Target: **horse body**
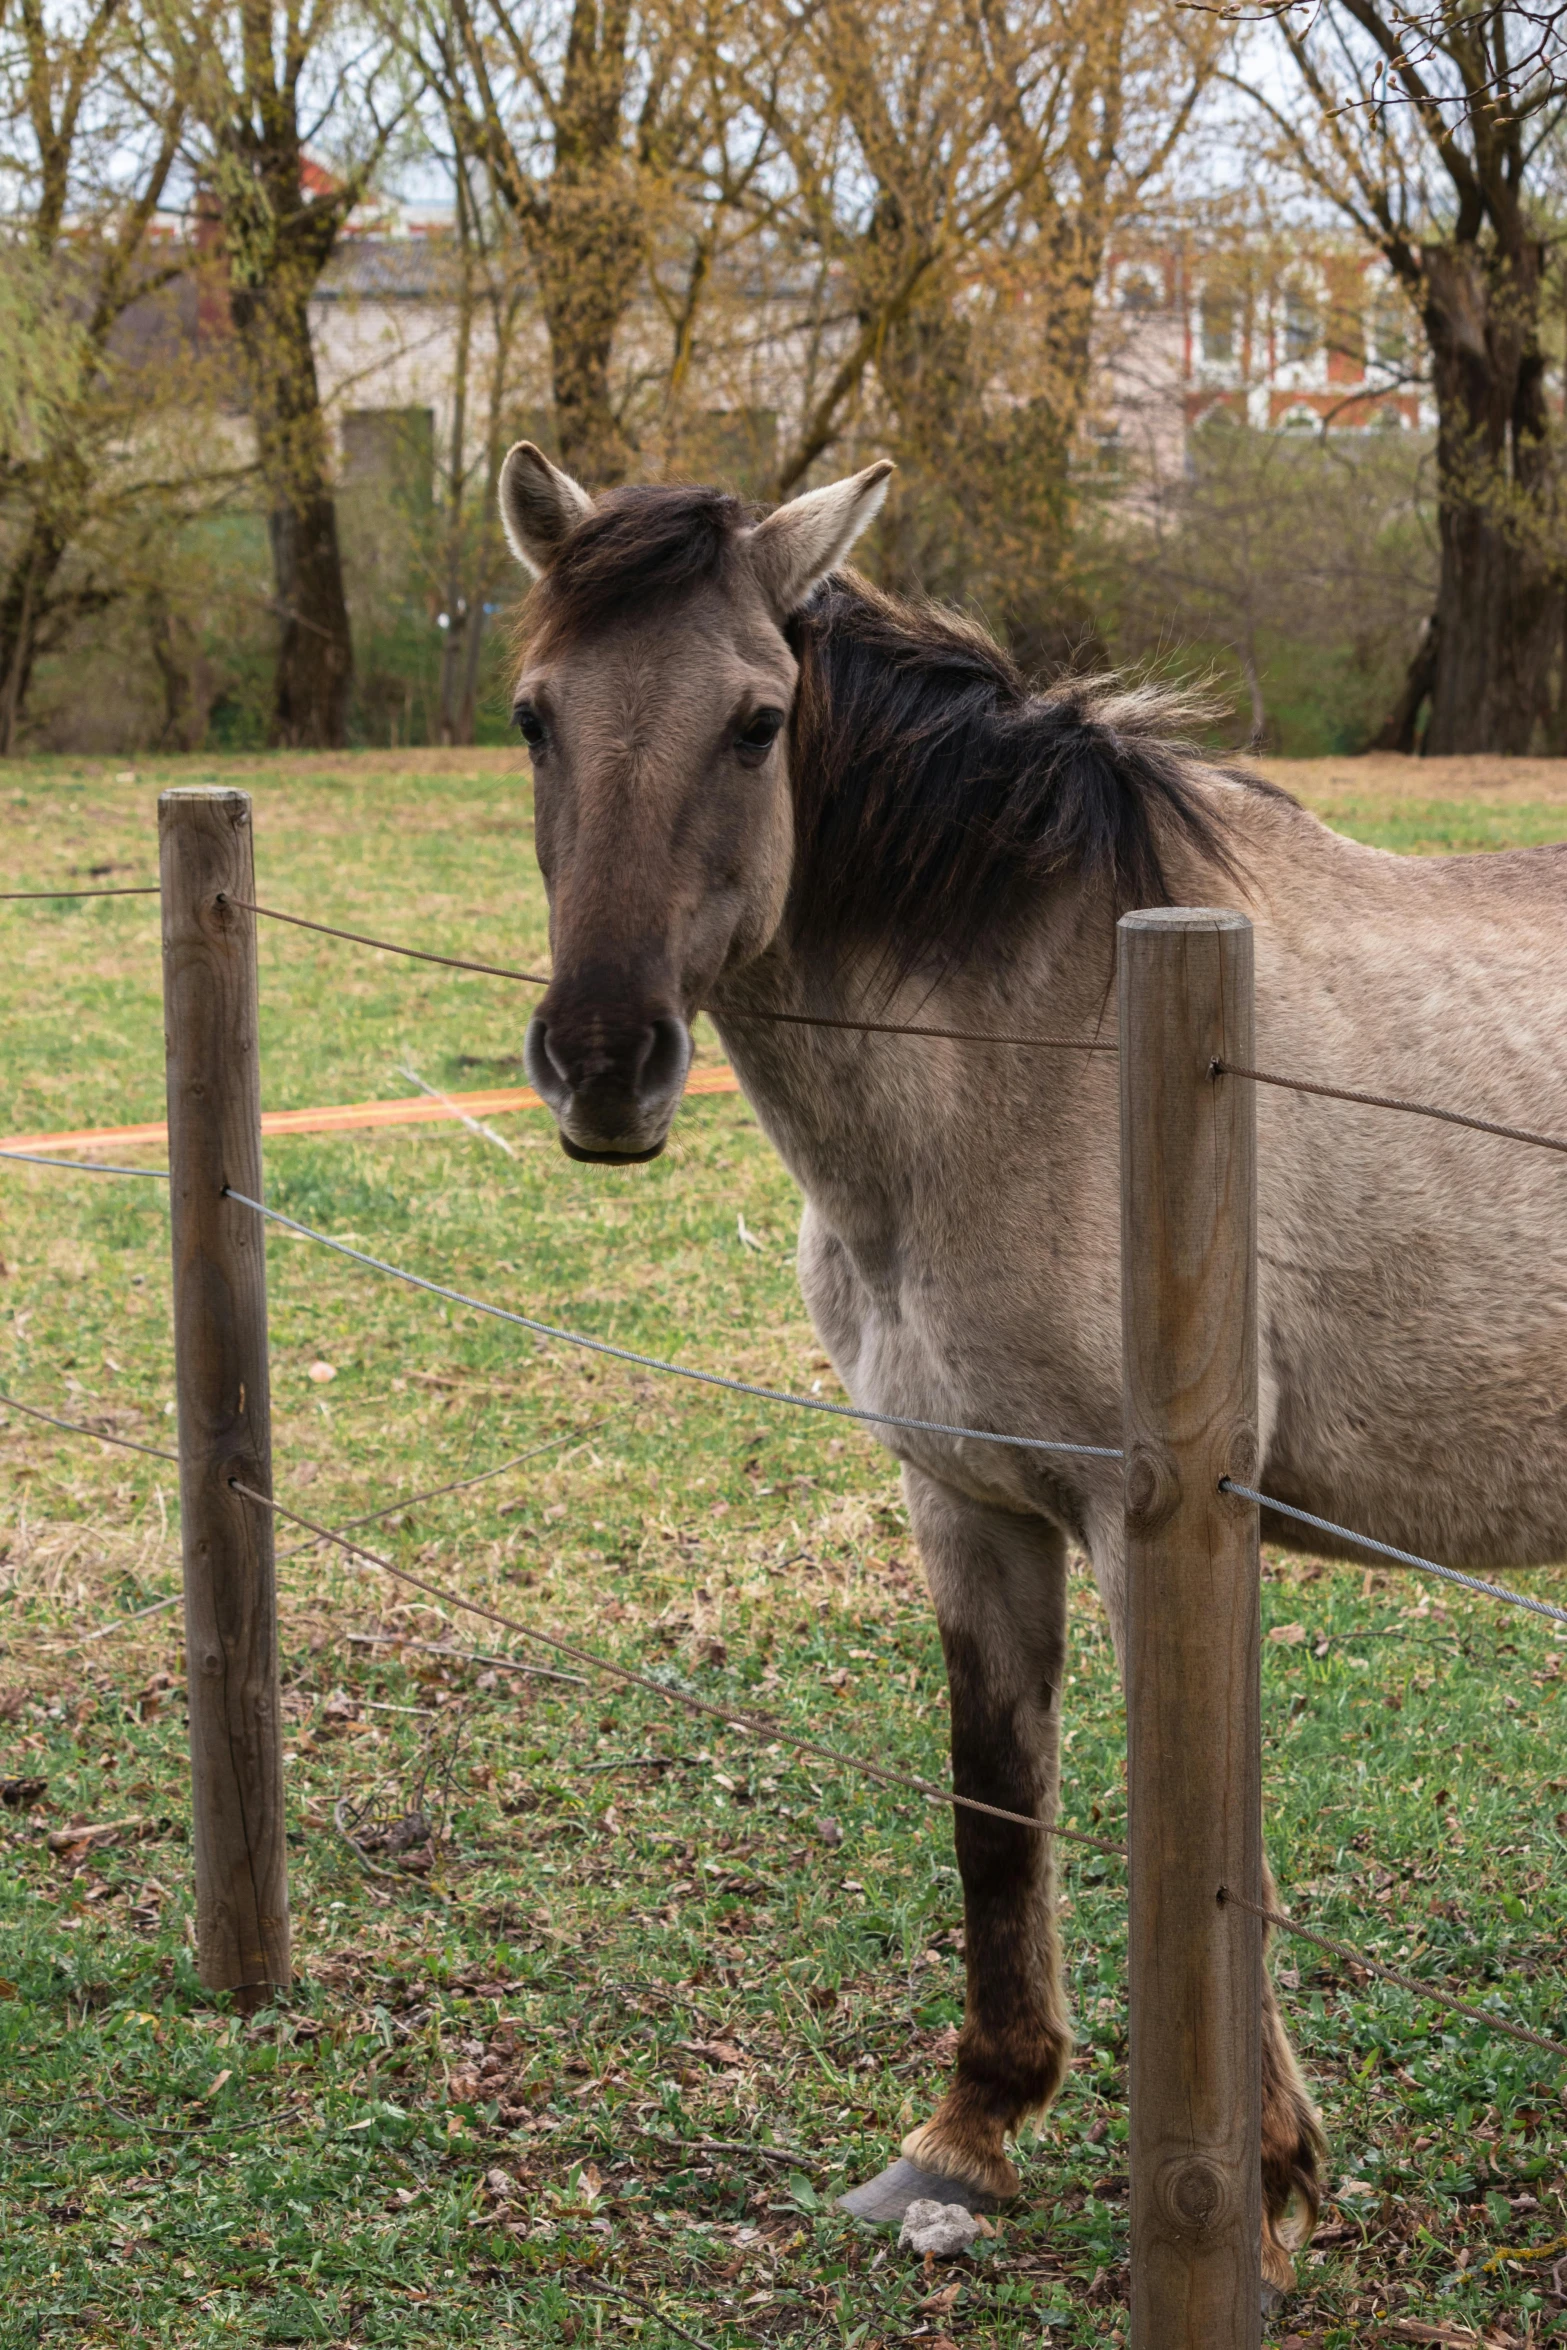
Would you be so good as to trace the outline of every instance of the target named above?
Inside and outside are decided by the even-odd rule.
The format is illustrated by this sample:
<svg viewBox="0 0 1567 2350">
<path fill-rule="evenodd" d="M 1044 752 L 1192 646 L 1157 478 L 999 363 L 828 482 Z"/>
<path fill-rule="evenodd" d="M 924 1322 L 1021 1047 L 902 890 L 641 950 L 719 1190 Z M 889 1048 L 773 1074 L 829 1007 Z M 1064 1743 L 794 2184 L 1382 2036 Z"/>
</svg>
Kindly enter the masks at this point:
<svg viewBox="0 0 1567 2350">
<path fill-rule="evenodd" d="M 851 1399 L 867 1410 L 1106 1448 L 1121 1442 L 1117 1063 L 1112 1053 L 872 1034 L 784 1019 L 904 1021 L 969 1033 L 1114 1042 L 1115 916 L 1135 903 L 1241 904 L 1255 925 L 1261 1064 L 1328 1082 L 1433 1097 L 1517 1124 L 1567 1123 L 1567 956 L 1558 915 L 1567 852 L 1410 861 L 1348 843 L 1255 779 L 1222 773 L 1171 747 L 1158 699 L 1071 686 L 1034 697 L 980 632 L 829 575 L 878 499 L 883 467 L 795 502 L 755 528 L 716 492 L 616 491 L 597 506 L 524 444 L 502 476 L 508 535 L 541 580 L 529 618 L 517 713 L 536 766 L 536 838 L 550 896 L 555 978 L 527 1034 L 528 1066 L 573 1156 L 617 1162 L 656 1154 L 681 1094 L 695 1010 L 712 1012 L 750 1101 L 805 1194 L 798 1268 L 811 1315 Z M 1264 1490 L 1403 1546 L 1481 1567 L 1567 1553 L 1567 1408 L 1561 1390 L 1567 1293 L 1559 1159 L 1493 1138 L 1259 1085 L 1261 1458 Z M 889 1429 L 944 1644 L 957 1791 L 1027 1817 L 1052 1818 L 1057 1799 L 1069 1543 L 1086 1550 L 1120 1651 L 1125 1603 L 1118 1462 Z M 887 2173 L 845 2200 L 868 2217 L 893 2218 L 919 2193 L 1005 2198 L 1018 2188 L 1005 2139 L 1059 2087 L 1071 2046 L 1057 1948 L 1051 1840 L 964 1810 L 953 1825 L 964 1895 L 968 1998 L 952 2085 Z M 1322 2135 L 1268 1987 L 1263 2038 L 1263 2276 L 1278 2289 L 1315 2210 Z"/>
<path fill-rule="evenodd" d="M 1114 1447 L 1121 1425 L 1117 1075 L 1114 1056 L 766 1025 L 779 1009 L 849 1019 L 873 997 L 874 973 L 851 965 L 831 986 L 780 948 L 715 993 L 710 1008 L 747 1095 L 806 1198 L 798 1258 L 805 1301 L 846 1391 L 867 1409 Z M 1564 1168 L 1552 1155 L 1428 1121 L 1258 1085 L 1262 1485 L 1283 1500 L 1450 1563 L 1487 1568 L 1552 1561 L 1567 1553 L 1567 1247 L 1559 1239 Z M 1242 791 L 1215 774 L 1209 783 L 1245 884 L 1184 859 L 1183 903 L 1241 902 L 1256 926 L 1258 1051 L 1265 1066 L 1323 1082 L 1431 1098 L 1522 1126 L 1561 1121 L 1567 1098 L 1567 849 L 1415 861 L 1347 842 L 1291 803 Z M 877 1017 L 945 1028 L 1113 1041 L 1111 909 L 1058 890 L 1036 905 L 1001 986 L 987 969 L 877 999 Z M 1117 1465 L 889 1431 L 891 1450 L 977 1500 L 1048 1514 L 1088 1552 L 1119 1637 L 1120 1476 Z M 1298 1549 L 1313 1539 L 1281 1521 L 1277 1532 Z"/>
</svg>

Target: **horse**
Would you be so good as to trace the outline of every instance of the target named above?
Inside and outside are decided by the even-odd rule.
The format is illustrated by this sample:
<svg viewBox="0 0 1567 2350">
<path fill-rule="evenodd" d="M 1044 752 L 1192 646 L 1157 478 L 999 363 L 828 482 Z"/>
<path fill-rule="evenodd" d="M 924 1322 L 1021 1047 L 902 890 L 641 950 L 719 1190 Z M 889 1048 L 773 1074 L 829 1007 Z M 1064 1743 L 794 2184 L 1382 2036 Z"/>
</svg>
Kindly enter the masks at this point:
<svg viewBox="0 0 1567 2350">
<path fill-rule="evenodd" d="M 1567 848 L 1410 860 L 1341 838 L 1260 777 L 1189 749 L 1189 715 L 1159 691 L 1073 677 L 1034 692 L 996 642 L 964 616 L 887 596 L 843 564 L 885 494 L 886 462 L 757 516 L 716 488 L 626 485 L 594 499 L 527 442 L 506 457 L 499 493 L 507 541 L 534 582 L 522 612 L 514 717 L 533 763 L 537 852 L 549 899 L 553 976 L 525 1035 L 525 1064 L 573 1160 L 625 1166 L 661 1152 L 687 1075 L 696 1012 L 711 1016 L 756 1116 L 804 1193 L 797 1273 L 815 1327 L 851 1402 L 872 1413 L 1115 1447 L 1122 1412 L 1117 1088 L 1113 1055 L 1026 1049 L 1004 1038 L 1114 1036 L 1115 922 L 1125 909 L 1171 904 L 1239 907 L 1254 922 L 1259 1049 L 1276 1068 L 1392 1092 L 1420 1091 L 1528 1125 L 1567 1100 Z M 1260 1484 L 1276 1498 L 1417 1552 L 1487 1569 L 1567 1556 L 1567 1260 L 1555 1159 L 1455 1129 L 1258 1086 Z M 1123 1490 L 1117 1461 L 1004 1448 L 968 1435 L 879 1428 L 896 1458 L 945 1653 L 955 1791 L 1048 1822 L 1057 1801 L 1069 1544 L 1087 1554 L 1119 1656 L 1124 1628 Z M 1048 1835 L 958 1810 L 967 2000 L 949 2086 L 884 2171 L 842 2199 L 861 2218 L 895 2222 L 921 2196 L 992 2208 L 1020 2192 L 1006 2140 L 1054 2098 L 1071 2054 Z M 1263 2297 L 1284 2292 L 1316 2221 L 1326 2140 L 1268 1982 L 1263 1996 Z M 1299 1528 L 1264 1515 L 1264 1533 L 1301 1548 Z M 957 1034 L 878 1034 L 856 1019 Z"/>
</svg>

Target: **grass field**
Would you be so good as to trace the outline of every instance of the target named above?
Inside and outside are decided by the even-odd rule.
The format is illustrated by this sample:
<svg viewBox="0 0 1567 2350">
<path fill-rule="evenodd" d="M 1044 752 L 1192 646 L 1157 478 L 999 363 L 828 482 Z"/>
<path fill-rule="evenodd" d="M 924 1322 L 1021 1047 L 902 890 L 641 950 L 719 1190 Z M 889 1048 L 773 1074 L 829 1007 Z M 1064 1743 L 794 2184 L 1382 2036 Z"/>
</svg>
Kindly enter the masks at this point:
<svg viewBox="0 0 1567 2350">
<path fill-rule="evenodd" d="M 1063 1906 L 1080 2048 L 1064 2096 L 1021 2152 L 1028 2196 L 960 2274 L 933 2276 L 831 2208 L 936 2095 L 962 2008 L 958 1891 L 945 1816 L 670 1713 L 651 1694 L 547 1680 L 367 1640 L 378 1633 L 526 1654 L 322 1550 L 279 1544 L 298 1987 L 286 2004 L 242 2023 L 194 1978 L 178 1614 L 151 1610 L 179 1581 L 172 1469 L 0 1412 L 4 1858 L 0 1868 L 0 2346 L 130 2343 L 895 2345 L 1125 2340 L 1124 1884 L 1114 1863 L 1070 1861 Z M 547 1348 L 275 1235 L 269 1247 L 277 1491 L 332 1525 L 548 1442 L 553 1448 L 491 1484 L 396 1510 L 375 1535 L 393 1558 L 685 1688 L 750 1702 L 883 1763 L 944 1776 L 941 1657 L 889 1464 L 864 1436 Z M 1540 1621 L 1270 1552 L 1264 1594 L 1264 1774 L 1270 1845 L 1286 1897 L 1316 1925 L 1560 2035 L 1567 1905 L 1563 1648 Z M 738 1098 L 689 1103 L 663 1160 L 616 1176 L 568 1164 L 537 1113 L 497 1122 L 516 1155 L 452 1126 L 269 1145 L 272 1201 L 417 1270 L 637 1347 L 790 1387 L 831 1386 L 792 1279 L 793 1191 Z M 1549 2058 L 1460 2025 L 1300 1945 L 1276 1953 L 1283 1999 L 1330 2127 L 1332 2201 L 1271 2343 L 1540 2342 L 1561 2331 L 1567 2246 L 1567 2109 Z M 519 962 L 544 945 L 525 784 L 502 753 L 160 763 L 133 776 L 53 762 L 11 767 L 0 803 L 3 887 L 153 878 L 155 788 L 222 776 L 255 792 L 261 900 L 416 943 Z M 9 1396 L 156 1446 L 171 1441 L 165 1207 L 157 1186 L 15 1168 L 0 1174 L 0 1385 Z M 162 1112 L 159 968 L 154 900 L 0 906 L 4 1132 L 128 1123 Z M 412 1091 L 399 1063 L 446 1087 L 514 1082 L 527 993 L 262 926 L 263 1093 L 278 1109 Z M 1411 851 L 1567 837 L 1567 777 L 1545 764 L 1332 762 L 1273 772 L 1357 835 Z M 1087 1575 L 1075 1579 L 1065 1818 L 1114 1830 L 1122 1815 L 1124 1719 Z M 402 1806 L 423 1775 L 445 1792 L 445 1833 L 415 1867 L 368 1874 L 331 1826 L 339 1798 Z"/>
</svg>

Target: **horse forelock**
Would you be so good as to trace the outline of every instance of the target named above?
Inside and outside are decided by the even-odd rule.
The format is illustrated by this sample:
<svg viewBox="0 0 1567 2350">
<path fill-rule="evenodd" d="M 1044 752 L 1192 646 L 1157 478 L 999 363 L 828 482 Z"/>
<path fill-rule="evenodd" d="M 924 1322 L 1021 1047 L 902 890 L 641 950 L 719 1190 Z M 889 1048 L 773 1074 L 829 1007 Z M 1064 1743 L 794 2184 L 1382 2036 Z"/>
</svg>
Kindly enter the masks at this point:
<svg viewBox="0 0 1567 2350">
<path fill-rule="evenodd" d="M 681 485 L 631 485 L 605 492 L 567 538 L 548 571 L 535 583 L 519 614 L 518 651 L 536 655 L 632 615 L 639 606 L 656 606 L 720 579 L 735 544 L 751 517 L 740 499 L 715 488 Z"/>
</svg>

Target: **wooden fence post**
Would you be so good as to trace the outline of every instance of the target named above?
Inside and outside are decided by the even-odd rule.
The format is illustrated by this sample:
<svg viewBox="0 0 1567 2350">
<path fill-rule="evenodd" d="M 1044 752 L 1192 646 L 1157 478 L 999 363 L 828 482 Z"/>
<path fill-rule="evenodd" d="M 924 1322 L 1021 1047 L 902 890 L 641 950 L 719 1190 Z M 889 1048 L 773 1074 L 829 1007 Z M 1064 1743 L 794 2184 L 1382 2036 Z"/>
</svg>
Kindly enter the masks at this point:
<svg viewBox="0 0 1567 2350">
<path fill-rule="evenodd" d="M 279 1705 L 273 1519 L 230 1489 L 234 1477 L 269 1495 L 272 1489 L 264 1237 L 260 1220 L 223 1197 L 225 1184 L 259 1199 L 262 1183 L 255 924 L 232 900 L 254 901 L 251 800 L 240 791 L 182 789 L 163 792 L 159 802 L 175 1349 L 199 1970 L 203 1982 L 251 2010 L 290 1981 L 290 1940 Z"/>
<path fill-rule="evenodd" d="M 1222 1885 L 1261 1901 L 1259 1542 L 1256 1510 L 1218 1489 L 1225 1474 L 1254 1485 L 1257 1471 L 1256 1166 L 1254 1089 L 1210 1072 L 1215 1058 L 1253 1061 L 1253 941 L 1250 923 L 1235 911 L 1175 909 L 1132 913 L 1119 926 L 1130 1921 L 1130 2168 L 1133 2350 L 1253 2350 L 1260 2341 L 1260 2048 L 1263 1951 L 1261 1922 L 1217 1898 Z"/>
</svg>

